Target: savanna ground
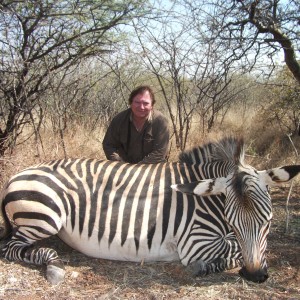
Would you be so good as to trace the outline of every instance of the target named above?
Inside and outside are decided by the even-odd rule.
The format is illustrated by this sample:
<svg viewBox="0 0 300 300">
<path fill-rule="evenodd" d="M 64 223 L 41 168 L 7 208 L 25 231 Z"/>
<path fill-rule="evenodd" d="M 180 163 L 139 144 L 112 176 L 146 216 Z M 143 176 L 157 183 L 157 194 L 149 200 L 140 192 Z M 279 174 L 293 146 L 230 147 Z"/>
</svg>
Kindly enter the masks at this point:
<svg viewBox="0 0 300 300">
<path fill-rule="evenodd" d="M 268 241 L 267 254 L 269 269 L 269 278 L 265 283 L 257 284 L 243 280 L 238 274 L 238 268 L 228 271 L 203 277 L 194 277 L 191 269 L 182 266 L 179 262 L 169 263 L 128 263 L 89 258 L 72 249 L 55 237 L 49 239 L 39 244 L 55 248 L 65 263 L 66 269 L 65 281 L 53 287 L 45 280 L 45 268 L 0 259 L 0 299 L 215 299 L 300 299 L 300 182 L 296 180 L 289 199 L 289 233 L 285 233 L 286 219 L 286 201 L 289 191 L 290 184 L 271 190 L 274 208 L 272 225 Z M 25 167 L 40 161 L 60 157 L 59 146 L 53 146 L 57 143 L 48 138 L 47 143 L 43 145 L 42 158 L 37 155 L 37 149 L 34 145 L 29 143 L 1 161 L 0 183 L 2 188 L 5 181 L 13 174 Z M 67 151 L 72 153 L 72 157 L 77 157 L 86 152 L 86 156 L 102 158 L 100 142 L 95 150 L 91 136 L 75 140 L 78 135 L 74 135 Z M 250 162 L 253 166 L 258 167 L 259 158 L 255 163 Z M 281 165 L 276 160 L 274 167 Z M 264 164 L 270 164 L 264 157 Z M 274 150 L 273 157 L 277 154 Z"/>
</svg>

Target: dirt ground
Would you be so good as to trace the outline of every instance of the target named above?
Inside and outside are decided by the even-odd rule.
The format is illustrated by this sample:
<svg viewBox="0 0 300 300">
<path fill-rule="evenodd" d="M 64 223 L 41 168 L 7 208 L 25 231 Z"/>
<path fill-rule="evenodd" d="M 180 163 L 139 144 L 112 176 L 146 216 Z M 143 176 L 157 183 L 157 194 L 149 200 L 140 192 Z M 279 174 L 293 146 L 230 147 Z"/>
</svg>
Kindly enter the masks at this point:
<svg viewBox="0 0 300 300">
<path fill-rule="evenodd" d="M 273 189 L 272 194 L 274 214 L 271 230 L 268 241 L 267 255 L 269 268 L 269 278 L 265 283 L 259 284 L 248 282 L 239 277 L 237 269 L 232 270 L 199 278 L 193 277 L 190 271 L 179 263 L 158 263 L 144 264 L 128 263 L 89 258 L 63 244 L 58 238 L 54 237 L 43 243 L 56 249 L 65 262 L 66 268 L 66 276 L 64 282 L 56 286 L 49 285 L 45 278 L 45 268 L 12 262 L 0 259 L 0 299 L 223 299 L 249 299 L 253 300 L 260 299 L 300 299 L 300 186 L 295 186 L 291 195 L 289 206 L 289 234 L 285 233 L 286 218 L 285 205 L 289 187 Z"/>
</svg>

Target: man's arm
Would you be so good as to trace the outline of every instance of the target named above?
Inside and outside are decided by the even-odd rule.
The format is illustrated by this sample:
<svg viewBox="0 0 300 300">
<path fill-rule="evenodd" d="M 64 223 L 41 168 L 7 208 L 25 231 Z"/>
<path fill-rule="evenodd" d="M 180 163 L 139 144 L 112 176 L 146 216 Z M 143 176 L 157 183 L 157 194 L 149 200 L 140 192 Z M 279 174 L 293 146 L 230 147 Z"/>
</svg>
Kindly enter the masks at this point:
<svg viewBox="0 0 300 300">
<path fill-rule="evenodd" d="M 154 121 L 152 129 L 153 146 L 153 150 L 139 163 L 154 163 L 165 162 L 168 150 L 169 142 L 169 126 L 168 122 L 166 118 L 162 116 L 161 116 L 154 120 Z"/>
<path fill-rule="evenodd" d="M 126 160 L 126 156 L 124 152 L 121 147 L 121 143 L 118 139 L 119 134 L 118 133 L 118 129 L 116 125 L 117 122 L 113 119 L 108 128 L 105 135 L 102 143 L 103 149 L 107 159 L 109 160 L 118 161 L 124 161 Z"/>
</svg>

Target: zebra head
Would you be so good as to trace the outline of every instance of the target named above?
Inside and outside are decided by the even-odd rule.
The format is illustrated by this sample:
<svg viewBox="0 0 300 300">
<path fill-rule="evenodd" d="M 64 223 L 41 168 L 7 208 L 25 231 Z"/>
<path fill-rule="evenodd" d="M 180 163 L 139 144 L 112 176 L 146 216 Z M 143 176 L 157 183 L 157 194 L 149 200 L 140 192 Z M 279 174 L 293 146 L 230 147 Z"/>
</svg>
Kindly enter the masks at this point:
<svg viewBox="0 0 300 300">
<path fill-rule="evenodd" d="M 244 152 L 243 147 L 236 147 L 239 153 L 235 153 L 232 160 L 233 164 L 226 175 L 210 179 L 206 179 L 189 183 L 172 185 L 173 189 L 180 192 L 200 196 L 206 196 L 220 194 L 224 194 L 224 215 L 225 221 L 229 224 L 236 236 L 238 242 L 240 246 L 243 258 L 243 266 L 240 271 L 240 275 L 249 280 L 256 282 L 263 282 L 268 278 L 267 265 L 265 255 L 270 224 L 272 217 L 272 206 L 271 199 L 268 188 L 290 180 L 300 172 L 300 165 L 280 167 L 268 170 L 258 171 L 249 165 L 243 164 Z"/>
</svg>

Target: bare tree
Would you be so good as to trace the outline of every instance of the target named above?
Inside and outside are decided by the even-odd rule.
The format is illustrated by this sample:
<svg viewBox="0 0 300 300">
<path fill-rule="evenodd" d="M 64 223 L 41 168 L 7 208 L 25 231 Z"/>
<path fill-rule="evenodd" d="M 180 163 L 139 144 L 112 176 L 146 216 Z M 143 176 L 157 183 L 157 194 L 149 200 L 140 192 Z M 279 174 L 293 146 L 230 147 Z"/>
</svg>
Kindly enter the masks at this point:
<svg viewBox="0 0 300 300">
<path fill-rule="evenodd" d="M 103 55 L 112 49 L 113 45 L 120 40 L 120 25 L 124 26 L 135 17 L 145 13 L 145 1 L 137 0 L 115 1 L 98 0 L 88 1 L 80 1 L 74 0 L 66 1 L 60 0 L 56 1 L 34 0 L 23 1 L 5 0 L 0 3 L 0 52 L 1 56 L 0 71 L 0 94 L 1 100 L 4 104 L 0 106 L 0 155 L 4 154 L 5 150 L 14 145 L 22 131 L 23 127 L 33 122 L 38 118 L 38 114 L 34 111 L 42 100 L 44 92 L 49 88 L 49 84 L 52 74 L 70 66 L 80 65 L 81 61 L 89 58 Z"/>
<path fill-rule="evenodd" d="M 93 105 L 96 99 L 100 105 L 105 102 L 96 97 L 90 98 L 99 82 L 109 75 L 109 73 L 104 71 L 100 66 L 101 73 L 93 69 L 94 61 L 83 63 L 78 69 L 76 65 L 72 67 L 66 67 L 52 77 L 49 83 L 46 98 L 40 105 L 44 110 L 48 120 L 50 120 L 54 134 L 58 134 L 60 139 L 60 144 L 66 157 L 68 156 L 64 139 L 64 134 L 69 125 L 83 124 L 87 124 L 91 125 L 95 117 L 99 105 Z M 106 106 L 113 106 L 113 102 L 108 102 L 106 98 Z M 104 108 L 102 112 L 106 112 Z"/>
<path fill-rule="evenodd" d="M 110 55 L 105 57 L 101 57 L 101 63 L 105 64 L 113 75 L 111 79 L 114 83 L 114 92 L 118 93 L 118 103 L 117 107 L 119 110 L 124 109 L 129 107 L 128 99 L 130 94 L 133 89 L 139 85 L 143 84 L 147 79 L 147 75 L 144 68 L 141 68 L 139 58 L 132 54 L 130 50 L 130 42 L 128 46 L 126 43 L 122 45 L 122 50 L 121 48 Z M 106 124 L 107 125 L 110 123 L 111 119 L 117 111 L 114 112 L 107 115 Z"/>
<path fill-rule="evenodd" d="M 203 125 L 198 129 L 203 135 L 212 128 L 219 114 L 224 112 L 231 102 L 235 100 L 240 90 L 232 87 L 232 78 L 236 73 L 224 64 L 222 53 L 218 51 L 213 41 L 207 39 L 206 35 L 201 35 L 199 28 L 195 28 L 193 22 L 184 18 L 182 12 L 169 10 L 158 20 L 135 26 L 138 45 L 133 50 L 141 59 L 141 65 L 153 74 L 170 118 L 177 149 L 185 150 L 189 133 L 193 122 Z"/>
<path fill-rule="evenodd" d="M 152 30 L 144 30 L 147 26 L 143 26 L 143 32 L 136 28 L 136 32 L 141 50 L 139 54 L 147 71 L 152 73 L 157 83 L 171 121 L 171 125 L 175 136 L 176 147 L 181 150 L 185 148 L 193 110 L 188 94 L 190 81 L 186 76 L 187 74 L 186 66 L 188 53 L 192 52 L 192 48 L 186 49 L 183 48 L 184 41 L 182 37 L 183 31 L 179 35 L 173 34 L 168 34 L 165 31 L 160 39 L 154 35 Z"/>
<path fill-rule="evenodd" d="M 261 113 L 266 121 L 272 124 L 279 126 L 282 133 L 287 136 L 294 137 L 300 135 L 299 131 L 300 121 L 300 87 L 298 83 L 292 75 L 288 70 L 287 67 L 283 67 L 276 72 L 275 76 L 270 80 L 266 86 L 267 90 L 265 93 L 269 97 L 269 101 L 265 103 L 264 107 L 262 107 Z"/>
<path fill-rule="evenodd" d="M 285 63 L 296 79 L 300 84 L 300 65 L 297 57 L 300 47 L 299 33 L 300 23 L 299 15 L 300 7 L 300 2 L 296 0 L 285 1 L 281 0 L 215 0 L 209 1 L 197 0 L 195 1 L 183 0 L 189 10 L 188 18 L 192 18 L 197 27 L 199 23 L 207 25 L 208 36 L 216 43 L 217 42 L 223 47 L 222 51 L 224 55 L 224 62 L 230 65 L 235 62 L 248 71 L 256 67 L 262 71 L 266 71 L 266 60 L 269 60 L 271 68 L 275 68 L 277 55 L 283 52 Z"/>
</svg>

